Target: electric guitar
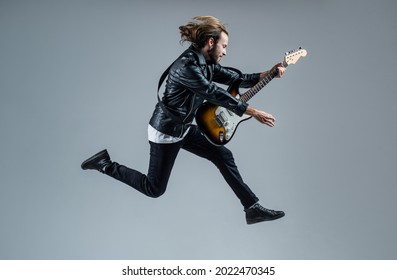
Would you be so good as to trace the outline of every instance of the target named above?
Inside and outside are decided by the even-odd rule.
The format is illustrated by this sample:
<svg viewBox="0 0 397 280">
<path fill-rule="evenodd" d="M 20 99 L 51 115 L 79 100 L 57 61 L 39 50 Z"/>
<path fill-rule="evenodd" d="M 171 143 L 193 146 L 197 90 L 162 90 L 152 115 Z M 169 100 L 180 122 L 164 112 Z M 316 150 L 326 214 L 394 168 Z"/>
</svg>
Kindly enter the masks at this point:
<svg viewBox="0 0 397 280">
<path fill-rule="evenodd" d="M 240 116 L 223 107 L 212 104 L 208 102 L 204 102 L 198 109 L 195 117 L 197 125 L 209 141 L 216 145 L 224 145 L 230 141 L 234 134 L 239 124 L 243 121 L 252 117 L 244 114 L 240 118 Z M 239 89 L 242 79 L 238 79 L 228 88 L 228 92 L 233 96 L 245 102 L 246 102 L 250 99 L 273 79 L 278 74 L 278 70 L 275 69 L 267 74 L 265 78 L 260 81 L 250 89 L 240 96 Z M 308 52 L 304 49 L 300 48 L 285 53 L 285 56 L 282 63 L 283 67 L 286 67 L 291 64 L 295 64 L 301 57 L 305 57 Z"/>
</svg>

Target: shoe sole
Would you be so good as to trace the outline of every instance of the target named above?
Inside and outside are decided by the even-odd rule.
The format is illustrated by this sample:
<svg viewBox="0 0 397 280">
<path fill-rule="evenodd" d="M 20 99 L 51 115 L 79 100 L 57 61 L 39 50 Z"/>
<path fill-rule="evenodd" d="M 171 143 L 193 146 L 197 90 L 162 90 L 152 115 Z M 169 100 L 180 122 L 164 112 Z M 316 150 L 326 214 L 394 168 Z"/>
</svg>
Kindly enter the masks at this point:
<svg viewBox="0 0 397 280">
<path fill-rule="evenodd" d="M 103 150 L 99 152 L 87 159 L 81 164 L 81 168 L 84 170 L 90 169 L 85 166 L 91 161 L 99 157 L 103 157 L 101 156 L 106 155 L 107 151 L 105 148 L 104 150 Z"/>
<path fill-rule="evenodd" d="M 255 219 L 247 221 L 247 224 L 253 224 L 266 221 L 271 221 L 279 219 L 285 216 L 285 213 L 281 214 L 272 218 L 263 219 L 265 218 Z"/>
</svg>

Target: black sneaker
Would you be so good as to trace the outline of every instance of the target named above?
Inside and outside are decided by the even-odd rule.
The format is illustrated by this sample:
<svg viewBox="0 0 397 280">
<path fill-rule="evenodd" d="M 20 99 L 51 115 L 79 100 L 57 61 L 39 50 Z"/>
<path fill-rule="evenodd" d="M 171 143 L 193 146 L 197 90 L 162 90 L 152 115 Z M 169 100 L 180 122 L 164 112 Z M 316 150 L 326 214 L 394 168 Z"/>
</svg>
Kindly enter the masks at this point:
<svg viewBox="0 0 397 280">
<path fill-rule="evenodd" d="M 99 172 L 104 173 L 106 167 L 112 163 L 109 155 L 106 149 L 99 152 L 86 160 L 81 164 L 81 168 L 84 170 L 91 169 L 101 171 Z"/>
<path fill-rule="evenodd" d="M 286 215 L 283 211 L 279 211 L 267 209 L 262 206 L 258 203 L 257 203 L 255 204 L 249 208 L 244 210 L 246 213 L 246 218 L 247 224 L 252 224 L 264 221 L 269 221 L 278 219 Z"/>
</svg>

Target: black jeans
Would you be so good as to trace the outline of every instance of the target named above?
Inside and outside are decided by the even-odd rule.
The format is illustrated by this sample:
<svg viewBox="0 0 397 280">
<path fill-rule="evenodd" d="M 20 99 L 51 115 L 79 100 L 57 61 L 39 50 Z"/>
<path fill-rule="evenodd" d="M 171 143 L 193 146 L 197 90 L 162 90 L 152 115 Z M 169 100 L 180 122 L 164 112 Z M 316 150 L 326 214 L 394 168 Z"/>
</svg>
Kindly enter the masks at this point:
<svg viewBox="0 0 397 280">
<path fill-rule="evenodd" d="M 206 158 L 217 166 L 226 181 L 240 200 L 244 208 L 248 208 L 259 200 L 244 182 L 234 161 L 232 152 L 223 146 L 216 146 L 212 144 L 204 137 L 196 126 L 192 126 L 184 139 L 176 143 L 168 144 L 159 144 L 150 142 L 150 161 L 147 175 L 143 174 L 138 171 L 129 168 L 116 162 L 107 167 L 105 173 L 114 178 L 129 185 L 144 194 L 150 197 L 159 197 L 165 192 L 174 163 L 179 151 L 181 148 L 201 157 Z"/>
</svg>

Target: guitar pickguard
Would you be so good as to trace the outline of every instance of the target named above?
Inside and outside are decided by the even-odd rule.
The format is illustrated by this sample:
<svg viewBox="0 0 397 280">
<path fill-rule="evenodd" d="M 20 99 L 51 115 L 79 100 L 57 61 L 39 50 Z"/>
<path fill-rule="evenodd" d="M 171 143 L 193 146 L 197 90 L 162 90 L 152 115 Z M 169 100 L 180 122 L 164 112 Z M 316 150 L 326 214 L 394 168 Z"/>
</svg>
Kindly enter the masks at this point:
<svg viewBox="0 0 397 280">
<path fill-rule="evenodd" d="M 247 115 L 239 116 L 227 109 L 219 106 L 215 111 L 215 119 L 214 117 L 215 122 L 220 126 L 218 127 L 223 127 L 225 132 L 219 133 L 219 142 L 222 143 L 231 139 L 236 130 L 239 123 L 244 120 L 249 118 L 251 117 Z"/>
</svg>

